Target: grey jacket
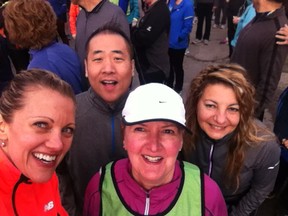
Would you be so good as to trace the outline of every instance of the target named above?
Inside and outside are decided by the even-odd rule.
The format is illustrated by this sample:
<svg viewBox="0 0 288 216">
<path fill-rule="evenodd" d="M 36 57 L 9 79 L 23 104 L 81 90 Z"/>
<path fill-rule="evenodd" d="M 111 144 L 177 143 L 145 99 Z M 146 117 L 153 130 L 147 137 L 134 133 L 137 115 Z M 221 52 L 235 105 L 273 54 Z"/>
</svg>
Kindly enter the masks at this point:
<svg viewBox="0 0 288 216">
<path fill-rule="evenodd" d="M 60 173 L 58 172 L 60 180 L 60 185 L 62 192 L 62 201 L 65 208 L 69 211 L 69 215 L 81 215 L 83 206 L 85 190 L 90 179 L 96 172 L 98 172 L 100 167 L 111 161 L 126 157 L 126 153 L 123 148 L 122 140 L 121 123 L 122 120 L 121 113 L 128 95 L 128 92 L 120 98 L 114 106 L 110 106 L 106 103 L 90 88 L 88 91 L 77 95 L 76 128 L 72 145 L 65 159 L 65 166 Z M 77 210 L 75 214 L 75 206 Z"/>
<path fill-rule="evenodd" d="M 240 182 L 238 190 L 235 191 L 235 188 L 227 188 L 224 184 L 224 173 L 225 163 L 228 153 L 229 146 L 231 145 L 230 140 L 233 135 L 233 133 L 226 136 L 222 139 L 216 141 L 211 139 L 202 131 L 196 144 L 196 150 L 190 154 L 191 157 L 185 159 L 197 165 L 214 180 L 217 182 L 224 196 L 227 206 L 232 210 L 230 215 L 247 216 L 260 206 L 260 205 L 273 189 L 279 168 L 280 148 L 275 137 L 271 137 L 265 130 L 261 130 L 261 134 L 259 136 L 268 138 L 268 140 L 259 144 L 254 147 L 248 147 L 244 156 L 244 163 L 240 175 Z M 260 121 L 256 120 L 260 128 L 266 127 Z"/>
</svg>

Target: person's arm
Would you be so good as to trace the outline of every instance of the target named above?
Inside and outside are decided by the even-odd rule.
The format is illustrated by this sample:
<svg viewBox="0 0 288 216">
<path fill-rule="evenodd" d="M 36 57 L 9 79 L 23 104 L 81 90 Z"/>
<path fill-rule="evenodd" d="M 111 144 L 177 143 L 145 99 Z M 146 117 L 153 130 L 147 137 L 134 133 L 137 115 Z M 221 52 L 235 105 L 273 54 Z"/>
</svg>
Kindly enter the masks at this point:
<svg viewBox="0 0 288 216">
<path fill-rule="evenodd" d="M 71 2 L 69 13 L 69 21 L 70 31 L 73 38 L 75 39 L 76 35 L 76 21 L 79 11 L 79 6 L 72 3 Z"/>
<path fill-rule="evenodd" d="M 265 108 L 267 108 L 272 102 L 276 90 L 281 77 L 282 70 L 285 62 L 288 51 L 287 47 L 275 44 L 274 38 L 269 35 L 266 41 L 263 40 L 263 44 L 261 46 L 261 50 L 259 50 L 259 57 L 257 61 L 258 67 L 258 72 L 259 80 L 256 86 L 255 85 L 256 91 L 256 100 L 258 101 L 258 105 L 256 107 L 255 114 L 263 112 Z M 266 52 L 262 52 L 263 49 Z"/>
<path fill-rule="evenodd" d="M 288 26 L 286 23 L 285 26 L 281 28 L 277 31 L 275 36 L 278 40 L 276 42 L 277 44 L 282 45 L 287 45 L 288 43 Z"/>
<path fill-rule="evenodd" d="M 248 193 L 241 199 L 236 207 L 232 211 L 230 216 L 235 216 L 233 215 L 241 216 L 248 215 L 259 207 L 261 204 L 268 196 L 273 189 L 278 172 L 279 167 L 280 149 L 278 145 L 276 140 L 265 143 L 259 145 L 264 145 L 262 149 L 259 151 L 258 155 L 255 155 L 256 159 L 254 166 L 250 168 L 254 168 L 253 173 L 254 173 L 251 184 L 251 187 Z"/>
<path fill-rule="evenodd" d="M 86 189 L 84 200 L 84 203 L 83 216 L 98 216 L 100 211 L 100 201 L 101 201 L 99 189 L 100 179 L 100 174 L 99 172 L 93 176 L 90 181 Z"/>
<path fill-rule="evenodd" d="M 225 201 L 221 192 L 221 191 L 216 183 L 209 177 L 205 174 L 204 175 L 204 190 L 205 210 L 205 216 L 227 216 L 227 210 L 226 206 Z"/>
<path fill-rule="evenodd" d="M 129 0 L 130 12 L 128 16 L 127 17 L 129 23 L 132 23 L 133 18 L 139 19 L 140 16 L 139 11 L 138 0 Z"/>
<path fill-rule="evenodd" d="M 194 11 L 194 7 L 192 1 L 191 4 L 188 4 L 185 9 L 184 13 L 184 17 L 183 28 L 181 30 L 181 34 L 180 32 L 179 39 L 177 40 L 182 40 L 187 38 L 189 35 L 192 29 L 193 23 Z"/>
</svg>

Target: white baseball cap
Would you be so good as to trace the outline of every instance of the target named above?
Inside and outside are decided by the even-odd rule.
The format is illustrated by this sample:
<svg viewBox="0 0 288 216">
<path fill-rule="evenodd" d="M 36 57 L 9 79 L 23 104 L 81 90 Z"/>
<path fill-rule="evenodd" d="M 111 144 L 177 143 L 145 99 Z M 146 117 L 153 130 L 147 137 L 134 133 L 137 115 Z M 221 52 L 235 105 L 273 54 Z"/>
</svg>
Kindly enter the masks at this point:
<svg viewBox="0 0 288 216">
<path fill-rule="evenodd" d="M 186 128 L 185 121 L 185 110 L 182 98 L 179 94 L 169 87 L 163 84 L 157 83 L 149 83 L 138 87 L 133 91 L 129 95 L 125 104 L 124 108 L 122 112 L 123 121 L 125 125 L 131 125 L 151 121 L 170 121 L 182 126 L 187 130 L 190 131 L 190 130 Z"/>
</svg>

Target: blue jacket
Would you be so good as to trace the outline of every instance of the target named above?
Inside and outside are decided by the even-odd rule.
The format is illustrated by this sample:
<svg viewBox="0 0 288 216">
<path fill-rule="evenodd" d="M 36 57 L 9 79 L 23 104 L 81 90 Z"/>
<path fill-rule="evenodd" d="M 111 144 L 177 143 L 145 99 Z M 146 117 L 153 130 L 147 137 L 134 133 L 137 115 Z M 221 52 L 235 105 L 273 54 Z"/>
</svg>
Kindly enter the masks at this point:
<svg viewBox="0 0 288 216">
<path fill-rule="evenodd" d="M 239 21 L 237 25 L 236 32 L 235 32 L 233 40 L 232 39 L 231 44 L 234 48 L 235 47 L 241 30 L 255 17 L 256 13 L 255 9 L 254 8 L 252 2 L 246 9 L 242 15 L 241 16 Z"/>
<path fill-rule="evenodd" d="M 73 49 L 66 45 L 61 43 L 54 42 L 39 50 L 31 49 L 29 52 L 32 57 L 32 59 L 28 65 L 28 69 L 34 68 L 38 68 L 48 70 L 58 75 L 62 79 L 71 85 L 75 94 L 82 92 L 81 81 L 81 66 L 80 61 L 76 53 Z"/>
<path fill-rule="evenodd" d="M 119 6 L 123 11 L 126 15 L 129 24 L 133 23 L 132 22 L 133 18 L 139 19 L 140 16 L 139 11 L 138 0 L 110 0 L 110 2 L 114 3 L 114 4 Z"/>
<path fill-rule="evenodd" d="M 53 9 L 57 16 L 58 17 L 64 14 L 66 15 L 67 9 L 67 4 L 66 0 L 48 0 L 48 1 L 51 5 Z"/>
<path fill-rule="evenodd" d="M 189 0 L 182 0 L 182 2 L 178 5 L 175 4 L 175 0 L 171 0 L 168 4 L 168 6 L 170 11 L 171 27 L 170 25 L 169 47 L 169 48 L 178 49 L 186 49 L 189 45 L 189 35 L 192 29 L 193 23 L 194 12 L 194 8 L 193 1 Z"/>
</svg>

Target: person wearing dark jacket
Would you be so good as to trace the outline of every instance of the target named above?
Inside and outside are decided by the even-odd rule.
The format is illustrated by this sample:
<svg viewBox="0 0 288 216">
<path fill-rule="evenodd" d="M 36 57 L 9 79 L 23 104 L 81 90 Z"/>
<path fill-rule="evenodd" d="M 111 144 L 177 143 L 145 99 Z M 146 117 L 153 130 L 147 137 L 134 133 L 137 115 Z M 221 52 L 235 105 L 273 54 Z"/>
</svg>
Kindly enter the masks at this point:
<svg viewBox="0 0 288 216">
<path fill-rule="evenodd" d="M 0 65 L 0 96 L 2 91 L 7 84 L 14 76 L 12 70 L 11 64 L 10 63 L 9 56 L 8 41 L 4 32 L 4 19 L 2 13 L 5 6 L 3 3 L 3 6 L 0 0 L 0 60 L 1 58 Z"/>
<path fill-rule="evenodd" d="M 195 0 L 194 5 L 197 14 L 198 20 L 197 28 L 196 33 L 196 39 L 191 43 L 196 44 L 198 44 L 202 42 L 206 45 L 208 45 L 210 37 L 211 28 L 211 24 L 213 12 L 217 6 L 218 5 L 218 1 L 216 0 Z M 203 32 L 204 20 L 205 22 L 205 29 L 203 34 Z"/>
<path fill-rule="evenodd" d="M 263 0 L 265 1 L 254 0 L 253 2 L 256 12 L 255 18 L 241 31 L 235 48 L 231 57 L 231 62 L 240 64 L 242 66 L 247 70 L 248 78 L 255 88 L 256 90 L 256 97 L 257 105 L 255 109 L 255 116 L 262 121 L 264 116 L 264 111 L 270 104 L 274 96 L 275 91 L 277 88 L 281 75 L 281 74 L 288 52 L 287 46 L 281 46 L 276 43 L 275 33 L 283 26 L 288 23 L 285 13 L 284 7 L 282 7 L 282 0 Z"/>
<path fill-rule="evenodd" d="M 126 156 L 122 143 L 121 124 L 121 113 L 128 95 L 134 69 L 133 50 L 129 39 L 123 31 L 118 27 L 112 24 L 108 24 L 96 30 L 88 39 L 87 46 L 87 55 L 85 61 L 85 71 L 91 86 L 88 91 L 82 93 L 77 96 L 76 122 L 77 126 L 71 148 L 62 166 L 58 171 L 62 193 L 62 201 L 70 216 L 78 215 L 82 215 L 85 190 L 90 179 L 100 168 L 109 162 Z"/>
<path fill-rule="evenodd" d="M 169 57 L 168 55 L 169 41 L 170 19 L 170 13 L 165 1 L 163 0 L 145 0 L 145 2 L 148 6 L 148 8 L 145 12 L 145 15 L 138 21 L 137 25 L 132 28 L 131 33 L 131 37 L 135 50 L 135 58 L 136 68 L 139 75 L 140 84 L 143 84 L 153 82 L 164 83 L 168 77 L 170 69 Z"/>
<path fill-rule="evenodd" d="M 79 5 L 81 9 L 77 17 L 76 29 L 77 33 L 75 41 L 75 49 L 80 59 L 82 67 L 82 74 L 81 72 L 82 84 L 83 90 L 88 90 L 89 84 L 86 76 L 85 75 L 85 71 L 84 60 L 86 56 L 85 50 L 85 46 L 90 35 L 95 31 L 104 25 L 108 23 L 112 22 L 119 26 L 122 31 L 130 38 L 130 30 L 128 22 L 126 16 L 121 8 L 115 5 L 108 0 L 72 0 L 71 2 L 74 4 Z"/>
<path fill-rule="evenodd" d="M 279 98 L 277 106 L 277 110 L 274 125 L 274 131 L 281 145 L 281 153 L 279 171 L 276 181 L 274 190 L 272 195 L 276 195 L 279 201 L 277 204 L 280 206 L 276 209 L 280 213 L 277 215 L 287 215 L 288 213 L 287 201 L 288 201 L 288 159 L 288 115 L 288 86 L 281 94 Z M 280 211 L 286 212 L 284 214 Z"/>
<path fill-rule="evenodd" d="M 187 126 L 192 132 L 192 136 L 186 132 L 184 142 L 184 151 L 185 159 L 197 165 L 214 180 L 217 182 L 224 196 L 230 216 L 247 216 L 257 209 L 270 193 L 273 189 L 279 167 L 280 149 L 274 134 L 265 127 L 263 123 L 254 118 L 254 88 L 245 77 L 246 72 L 244 68 L 235 64 L 226 64 L 224 65 L 209 66 L 203 70 L 192 80 L 186 104 L 186 114 Z"/>
</svg>

